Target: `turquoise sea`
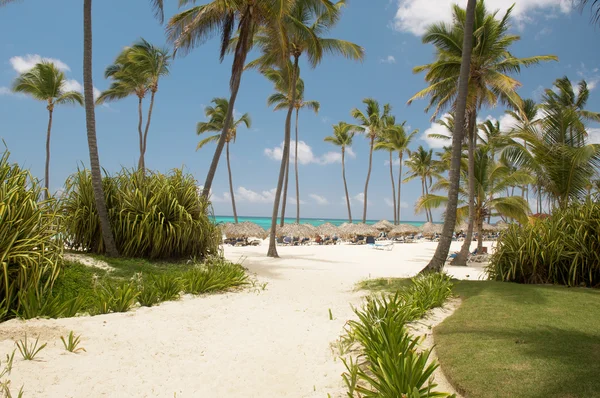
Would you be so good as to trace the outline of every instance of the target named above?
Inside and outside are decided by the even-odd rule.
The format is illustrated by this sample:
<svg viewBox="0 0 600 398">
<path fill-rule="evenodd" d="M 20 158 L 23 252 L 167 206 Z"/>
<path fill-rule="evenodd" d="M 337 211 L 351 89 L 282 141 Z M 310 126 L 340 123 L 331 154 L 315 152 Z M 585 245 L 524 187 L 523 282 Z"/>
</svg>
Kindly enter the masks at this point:
<svg viewBox="0 0 600 398">
<path fill-rule="evenodd" d="M 311 218 L 301 218 L 300 223 L 312 224 L 314 227 L 328 222 L 334 225 L 338 226 L 348 221 L 347 219 Z M 238 216 L 238 222 L 249 221 L 257 224 L 265 229 L 269 229 L 271 225 L 271 217 L 242 217 Z M 214 218 L 216 223 L 222 223 L 233 222 L 234 220 L 233 216 L 215 216 Z M 401 224 L 408 224 L 416 226 L 420 226 L 425 223 L 422 221 L 402 221 Z M 286 223 L 295 223 L 295 218 L 286 218 Z M 381 220 L 367 220 L 366 224 L 373 224 Z M 353 221 L 357 222 L 358 220 Z"/>
</svg>

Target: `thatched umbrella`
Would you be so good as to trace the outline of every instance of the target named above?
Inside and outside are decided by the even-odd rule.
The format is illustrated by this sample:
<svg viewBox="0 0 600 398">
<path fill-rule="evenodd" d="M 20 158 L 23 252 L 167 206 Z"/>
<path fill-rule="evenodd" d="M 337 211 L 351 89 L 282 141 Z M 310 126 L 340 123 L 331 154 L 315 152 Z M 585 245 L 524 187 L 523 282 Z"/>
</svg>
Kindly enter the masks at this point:
<svg viewBox="0 0 600 398">
<path fill-rule="evenodd" d="M 338 227 L 330 223 L 326 223 L 317 227 L 318 234 L 326 236 L 331 236 L 335 235 L 339 233 Z"/>
<path fill-rule="evenodd" d="M 247 221 L 241 223 L 235 224 L 231 223 L 227 223 L 222 226 L 222 230 L 225 235 L 229 238 L 242 238 L 253 237 L 264 238 L 266 234 L 265 230 L 257 224 Z"/>
<path fill-rule="evenodd" d="M 464 222 L 456 226 L 455 231 L 458 232 L 462 231 L 466 233 L 466 232 L 468 228 L 468 223 Z"/>
<path fill-rule="evenodd" d="M 441 233 L 442 231 L 443 226 L 439 224 L 434 224 L 430 222 L 428 222 L 423 225 L 422 232 L 424 236 L 429 236 L 433 235 L 437 233 Z"/>
<path fill-rule="evenodd" d="M 493 226 L 487 223 L 483 223 L 482 228 L 482 232 L 492 232 L 496 230 L 495 226 Z"/>
<path fill-rule="evenodd" d="M 502 221 L 498 221 L 495 226 L 496 230 L 501 231 L 508 229 L 509 225 L 506 222 Z"/>
<path fill-rule="evenodd" d="M 358 224 L 348 224 L 344 226 L 339 228 L 341 233 L 346 236 L 355 236 L 359 235 L 366 236 L 374 236 L 379 234 L 378 230 L 371 225 L 360 223 Z"/>
<path fill-rule="evenodd" d="M 378 230 L 380 230 L 388 232 L 394 228 L 394 225 L 390 222 L 386 220 L 381 220 L 372 226 Z"/>
<path fill-rule="evenodd" d="M 277 236 L 305 237 L 314 237 L 317 233 L 317 229 L 313 226 L 309 224 L 303 224 L 294 223 L 290 224 L 286 224 L 282 227 L 276 229 Z"/>
<path fill-rule="evenodd" d="M 401 236 L 415 234 L 419 232 L 419 228 L 415 226 L 407 224 L 400 224 L 392 229 L 389 233 L 390 236 Z"/>
</svg>

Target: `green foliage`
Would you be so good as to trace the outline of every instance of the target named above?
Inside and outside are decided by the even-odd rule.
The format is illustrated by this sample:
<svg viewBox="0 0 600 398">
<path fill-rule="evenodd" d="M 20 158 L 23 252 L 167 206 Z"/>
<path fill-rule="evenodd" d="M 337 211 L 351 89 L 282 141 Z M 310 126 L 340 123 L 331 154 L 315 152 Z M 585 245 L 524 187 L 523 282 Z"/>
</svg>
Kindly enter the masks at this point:
<svg viewBox="0 0 600 398">
<path fill-rule="evenodd" d="M 102 285 L 97 289 L 95 301 L 95 314 L 105 314 L 111 312 L 126 312 L 135 304 L 139 293 L 134 283 L 130 281 L 124 281 L 120 283 L 106 283 Z"/>
<path fill-rule="evenodd" d="M 57 318 L 74 316 L 83 306 L 83 299 L 80 297 L 74 297 L 66 300 L 61 296 L 43 293 L 41 297 L 36 294 L 35 290 L 31 289 L 28 291 L 21 291 L 18 297 L 20 304 L 20 308 L 15 313 L 19 318 L 26 319 L 30 319 L 40 317 Z"/>
<path fill-rule="evenodd" d="M 10 390 L 10 386 L 11 380 L 1 380 L 6 376 L 11 374 L 12 369 L 14 357 L 16 350 L 16 348 L 10 355 L 6 354 L 6 360 L 4 366 L 0 368 L 0 396 L 7 398 L 12 398 L 13 396 Z M 17 395 L 18 398 L 21 398 L 23 395 L 23 390 L 22 386 Z M 0 366 L 2 365 L 0 362 Z"/>
<path fill-rule="evenodd" d="M 37 180 L 32 177 L 28 171 L 22 169 L 17 165 L 9 163 L 9 152 L 4 152 L 0 157 L 0 304 L 0 316 L 8 317 L 21 310 L 21 298 L 28 297 L 29 293 L 34 294 L 38 300 L 42 300 L 43 295 L 50 290 L 61 269 L 63 245 L 60 226 L 61 218 L 55 210 L 55 199 L 39 200 L 42 196 L 42 190 Z"/>
<path fill-rule="evenodd" d="M 179 299 L 182 288 L 182 280 L 178 276 L 167 274 L 162 275 L 153 277 L 152 280 L 152 285 L 155 290 L 160 301 L 168 301 L 175 300 Z"/>
<path fill-rule="evenodd" d="M 140 306 L 147 307 L 151 307 L 161 302 L 160 294 L 157 288 L 154 283 L 146 281 L 141 273 L 136 273 L 132 279 L 134 282 L 139 293 L 137 297 L 138 302 Z"/>
<path fill-rule="evenodd" d="M 27 335 L 25 334 L 24 340 L 19 340 L 16 344 L 18 349 L 22 356 L 24 360 L 32 360 L 36 357 L 39 352 L 47 346 L 47 342 L 38 347 L 39 336 L 33 344 L 29 344 L 27 340 Z"/>
<path fill-rule="evenodd" d="M 200 294 L 212 292 L 245 285 L 247 283 L 247 276 L 244 269 L 241 265 L 233 263 L 217 257 L 212 257 L 206 261 L 206 263 L 196 267 L 184 273 L 182 277 L 185 293 Z"/>
<path fill-rule="evenodd" d="M 488 268 L 490 279 L 523 283 L 548 283 L 572 286 L 599 286 L 600 280 L 600 202 L 587 202 L 555 210 L 551 217 L 521 226 L 513 225 L 503 233 Z"/>
<path fill-rule="evenodd" d="M 175 169 L 170 174 L 124 170 L 114 176 L 106 176 L 103 180 L 104 190 L 111 223 L 119 251 L 124 256 L 129 257 L 159 259 L 201 257 L 217 253 L 221 236 L 218 229 L 209 219 L 209 203 L 198 195 L 196 180 L 190 175 L 184 174 L 182 170 Z M 105 249 L 102 240 L 98 216 L 95 208 L 90 173 L 81 169 L 67 180 L 63 204 L 68 242 L 72 248 L 88 251 L 94 253 L 103 253 Z"/>
<path fill-rule="evenodd" d="M 80 342 L 80 337 L 82 336 L 75 336 L 73 331 L 70 331 L 70 332 L 67 339 L 66 339 L 62 336 L 61 335 L 61 340 L 66 350 L 70 352 L 75 353 L 82 351 L 87 351 L 82 347 L 78 347 L 78 346 Z"/>
</svg>

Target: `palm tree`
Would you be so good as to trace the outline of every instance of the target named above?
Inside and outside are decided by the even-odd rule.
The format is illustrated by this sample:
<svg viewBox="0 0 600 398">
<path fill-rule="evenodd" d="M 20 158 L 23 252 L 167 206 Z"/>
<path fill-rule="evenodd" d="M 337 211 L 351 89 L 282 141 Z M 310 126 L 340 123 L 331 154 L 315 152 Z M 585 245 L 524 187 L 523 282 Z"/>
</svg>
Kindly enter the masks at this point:
<svg viewBox="0 0 600 398">
<path fill-rule="evenodd" d="M 362 222 L 366 223 L 367 211 L 368 188 L 372 166 L 372 157 L 375 141 L 383 132 L 386 127 L 386 119 L 389 117 L 391 110 L 390 104 L 385 104 L 382 110 L 378 102 L 372 98 L 366 98 L 362 101 L 366 106 L 366 113 L 356 108 L 351 111 L 351 116 L 357 120 L 360 124 L 353 127 L 358 131 L 364 133 L 369 140 L 370 146 L 369 159 L 369 163 L 364 192 L 363 215 Z"/>
<path fill-rule="evenodd" d="M 415 152 L 408 151 L 409 157 L 405 164 L 410 169 L 410 174 L 403 181 L 407 182 L 418 177 L 421 179 L 422 189 L 422 197 L 426 197 L 429 193 L 429 188 L 432 184 L 433 177 L 439 177 L 434 159 L 433 158 L 433 150 L 426 151 L 423 146 L 419 146 Z M 433 222 L 433 219 L 430 208 L 424 207 L 426 214 L 427 222 Z"/>
<path fill-rule="evenodd" d="M 408 147 L 414 136 L 418 133 L 418 129 L 413 130 L 408 136 L 405 127 L 406 121 L 405 121 L 399 125 L 394 123 L 384 131 L 383 137 L 379 140 L 375 146 L 375 149 L 387 149 L 390 153 L 390 174 L 392 177 L 392 188 L 394 192 L 394 187 L 392 165 L 392 153 L 397 151 L 399 164 L 397 202 L 396 199 L 396 194 L 393 195 L 393 200 L 395 209 L 394 214 L 395 223 L 399 224 L 401 219 L 400 215 L 401 203 L 402 166 L 404 161 L 403 158 L 405 153 L 409 153 Z"/>
<path fill-rule="evenodd" d="M 600 22 L 600 0 L 577 0 L 577 4 L 578 3 L 581 10 L 583 10 L 588 4 L 590 5 L 591 15 L 591 19 L 592 23 L 596 24 Z"/>
<path fill-rule="evenodd" d="M 159 79 L 169 74 L 169 66 L 171 58 L 168 54 L 166 49 L 159 48 L 149 43 L 143 38 L 130 47 L 126 47 L 117 57 L 114 63 L 106 68 L 105 77 L 113 80 L 111 86 L 99 96 L 96 103 L 100 104 L 109 101 L 113 101 L 125 98 L 131 95 L 136 95 L 138 99 L 138 129 L 140 154 L 138 164 L 140 171 L 145 169 L 145 155 L 147 144 L 147 137 L 151 120 L 155 97 L 158 87 Z M 151 96 L 145 128 L 143 130 L 143 100 L 149 91 Z"/>
<path fill-rule="evenodd" d="M 49 195 L 49 176 L 50 154 L 50 142 L 54 108 L 56 105 L 71 104 L 76 104 L 83 105 L 83 97 L 80 92 L 72 91 L 65 91 L 64 87 L 66 83 L 65 75 L 51 62 L 42 61 L 34 66 L 31 70 L 23 73 L 15 79 L 12 89 L 13 92 L 26 94 L 37 100 L 45 101 L 49 117 L 48 122 L 46 142 L 45 181 L 45 198 L 48 199 Z"/>
<path fill-rule="evenodd" d="M 336 125 L 333 125 L 333 135 L 325 137 L 324 141 L 340 147 L 341 149 L 342 176 L 343 180 L 347 206 L 348 210 L 348 219 L 351 224 L 352 220 L 350 201 L 346 180 L 345 171 L 345 156 L 346 148 L 351 147 L 354 135 L 353 126 L 344 122 L 340 122 Z"/>
<path fill-rule="evenodd" d="M 296 199 L 297 209 L 296 222 L 299 223 L 300 215 L 299 181 L 298 174 L 298 128 L 299 110 L 305 108 L 313 110 L 317 115 L 321 104 L 317 101 L 310 101 L 304 100 L 304 81 L 299 77 L 297 80 L 296 97 L 294 108 L 296 110 L 295 131 L 295 163 L 296 185 Z M 289 109 L 290 101 L 290 91 L 282 87 L 276 87 L 277 92 L 268 97 L 267 102 L 269 106 L 274 106 L 274 110 L 280 110 Z M 280 225 L 283 226 L 284 222 L 287 196 L 288 179 L 289 169 L 289 158 L 288 156 L 286 167 L 282 204 Z"/>
<path fill-rule="evenodd" d="M 216 105 L 205 107 L 205 114 L 209 122 L 198 122 L 196 131 L 198 135 L 208 132 L 216 132 L 220 133 L 205 138 L 198 143 L 196 150 L 198 150 L 208 143 L 218 142 L 222 133 L 222 129 L 228 110 L 229 105 L 226 98 L 216 98 L 211 101 Z M 251 120 L 249 114 L 245 113 L 238 120 L 233 122 L 227 134 L 226 141 L 226 155 L 228 174 L 234 221 L 237 225 L 238 219 L 236 208 L 230 161 L 230 153 L 229 148 L 230 142 L 235 142 L 237 135 L 237 128 L 243 123 L 247 128 L 251 128 Z"/>
</svg>

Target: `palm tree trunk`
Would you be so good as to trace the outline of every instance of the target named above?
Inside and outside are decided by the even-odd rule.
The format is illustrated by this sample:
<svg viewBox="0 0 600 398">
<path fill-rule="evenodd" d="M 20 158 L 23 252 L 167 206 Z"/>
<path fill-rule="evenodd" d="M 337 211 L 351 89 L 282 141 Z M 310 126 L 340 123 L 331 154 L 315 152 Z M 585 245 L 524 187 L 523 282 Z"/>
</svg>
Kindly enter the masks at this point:
<svg viewBox="0 0 600 398">
<path fill-rule="evenodd" d="M 286 164 L 285 179 L 284 184 L 284 188 L 282 201 L 281 212 L 280 226 L 283 227 L 285 222 L 285 214 L 287 203 L 288 190 L 289 176 L 289 169 L 290 157 L 288 156 Z"/>
<path fill-rule="evenodd" d="M 392 155 L 392 151 L 389 152 L 390 174 L 392 187 L 393 199 L 394 221 L 394 225 L 398 224 L 397 223 L 397 215 L 396 196 L 395 184 L 393 172 L 393 167 L 392 162 L 393 164 Z"/>
<path fill-rule="evenodd" d="M 399 153 L 399 163 L 400 161 L 399 168 L 398 184 L 397 209 L 397 221 L 398 225 L 400 224 L 401 220 L 401 194 L 402 174 L 403 152 L 404 151 L 400 152 Z"/>
<path fill-rule="evenodd" d="M 297 210 L 296 219 L 296 223 L 300 224 L 300 206 L 299 183 L 298 159 L 298 128 L 299 110 L 300 109 L 296 108 L 295 132 L 295 172 L 296 194 L 296 204 Z"/>
<path fill-rule="evenodd" d="M 234 108 L 239 89 L 247 55 L 252 41 L 253 21 L 251 2 L 246 8 L 239 23 L 239 30 L 238 41 L 235 49 L 230 82 L 230 88 L 231 92 L 227 114 L 224 122 L 223 129 L 216 147 L 215 151 L 205 182 L 202 194 L 204 198 L 208 199 L 210 191 L 219 162 L 232 121 Z"/>
<path fill-rule="evenodd" d="M 421 177 L 422 193 L 421 197 L 424 198 L 425 196 L 425 183 L 423 177 Z M 430 223 L 429 214 L 426 207 L 425 209 L 426 215 L 426 221 Z"/>
<path fill-rule="evenodd" d="M 143 123 L 143 97 L 138 96 L 138 128 L 139 144 L 139 148 L 140 154 L 138 162 L 138 170 L 144 169 L 143 158 L 143 129 L 142 131 Z"/>
<path fill-rule="evenodd" d="M 269 239 L 269 246 L 267 256 L 279 258 L 276 247 L 276 239 L 277 217 L 284 179 L 286 164 L 289 160 L 289 156 L 291 136 L 291 120 L 294 107 L 293 106 L 296 100 L 296 91 L 298 71 L 298 58 L 296 55 L 294 62 L 291 80 L 291 97 L 290 106 L 286 118 L 284 144 L 281 164 L 277 187 L 274 200 L 271 224 L 271 231 Z"/>
<path fill-rule="evenodd" d="M 226 156 L 228 172 L 230 190 L 230 194 L 232 203 L 233 214 L 234 218 L 234 223 L 236 224 L 238 223 L 238 219 L 236 207 L 235 202 L 234 191 L 232 179 L 232 175 L 230 163 L 229 141 L 227 141 L 226 144 Z"/>
<path fill-rule="evenodd" d="M 475 161 L 474 157 L 475 141 L 476 112 L 474 111 L 469 112 L 468 127 L 468 201 L 469 215 L 467 233 L 459 254 L 452 260 L 452 265 L 466 265 L 468 256 L 470 252 L 470 246 L 472 242 L 475 218 Z"/>
<path fill-rule="evenodd" d="M 369 163 L 367 176 L 365 186 L 364 194 L 363 215 L 362 222 L 364 223 L 366 222 L 367 212 L 367 206 L 368 202 L 367 198 L 368 194 L 368 187 L 372 166 L 372 158 L 374 142 L 374 138 L 371 138 L 370 142 L 370 146 Z"/>
<path fill-rule="evenodd" d="M 99 218 L 104 248 L 108 256 L 114 257 L 118 256 L 118 252 L 115 243 L 109 219 L 103 190 L 102 181 L 96 136 L 95 115 L 93 92 L 92 67 L 92 0 L 84 0 L 84 14 L 83 18 L 84 28 L 83 84 L 84 86 L 84 98 L 86 117 L 86 124 L 91 170 L 92 183 L 96 208 Z"/>
<path fill-rule="evenodd" d="M 426 177 L 424 179 L 424 193 L 425 197 L 427 197 L 429 193 L 428 190 L 428 185 Z M 433 222 L 433 218 L 432 216 L 431 209 L 430 208 L 426 208 L 426 211 L 428 215 L 428 218 L 429 222 Z"/>
<path fill-rule="evenodd" d="M 448 200 L 442 233 L 441 237 L 433 257 L 422 272 L 438 272 L 442 270 L 448 255 L 456 222 L 456 215 L 458 203 L 458 196 L 460 177 L 460 169 L 463 135 L 464 137 L 464 124 L 468 91 L 468 85 L 473 39 L 474 15 L 476 0 L 468 0 L 464 32 L 462 56 L 458 88 L 458 92 L 455 107 L 455 119 L 461 122 L 455 123 L 454 131 L 452 137 L 452 154 L 449 173 L 449 180 L 450 184 L 448 192 Z"/>
<path fill-rule="evenodd" d="M 50 154 L 50 148 L 51 132 L 53 116 L 53 109 L 51 104 L 48 108 L 49 115 L 46 144 L 46 149 L 45 172 L 45 189 L 44 196 L 45 200 L 49 200 L 49 176 Z"/>
<path fill-rule="evenodd" d="M 352 223 L 350 200 L 347 185 L 345 173 L 345 148 L 346 147 L 342 146 L 342 174 L 345 192 L 348 211 L 348 215 L 349 223 Z"/>
<path fill-rule="evenodd" d="M 477 227 L 477 253 L 481 253 L 483 245 L 483 236 L 482 232 L 483 224 L 483 218 L 482 209 L 480 205 L 479 204 L 477 211 L 476 221 Z"/>
<path fill-rule="evenodd" d="M 143 149 L 142 153 L 140 157 L 141 167 L 138 167 L 145 173 L 145 154 L 147 147 L 147 138 L 151 121 L 154 103 L 156 91 L 152 89 L 150 103 L 148 111 L 146 124 L 143 137 Z"/>
</svg>

